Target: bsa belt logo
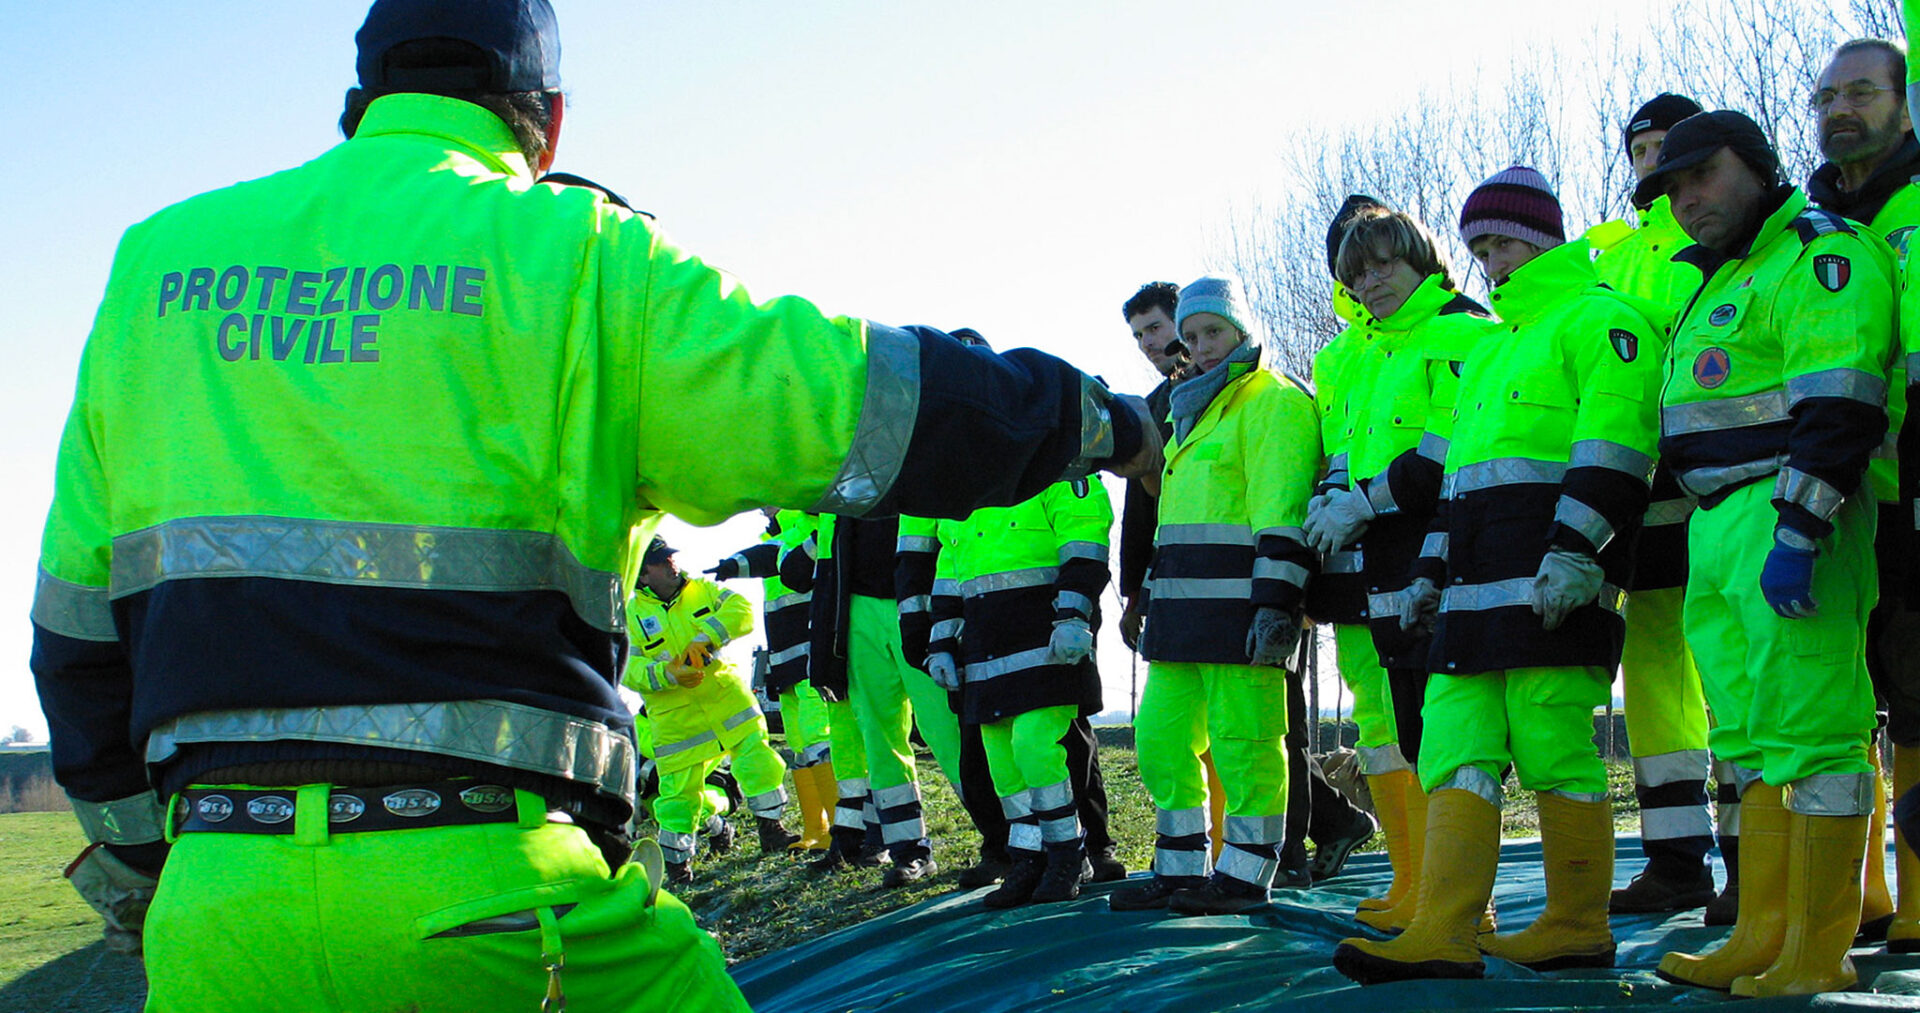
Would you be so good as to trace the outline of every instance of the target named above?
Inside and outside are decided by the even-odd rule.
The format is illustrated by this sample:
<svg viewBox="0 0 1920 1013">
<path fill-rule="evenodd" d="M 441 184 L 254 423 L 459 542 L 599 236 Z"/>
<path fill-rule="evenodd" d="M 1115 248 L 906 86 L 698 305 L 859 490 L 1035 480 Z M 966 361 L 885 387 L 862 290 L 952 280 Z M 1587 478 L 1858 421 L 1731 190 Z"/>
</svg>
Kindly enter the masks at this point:
<svg viewBox="0 0 1920 1013">
<path fill-rule="evenodd" d="M 486 784 L 467 788 L 460 793 L 459 798 L 466 807 L 477 812 L 486 813 L 495 813 L 504 812 L 515 805 L 515 795 L 511 789 L 498 785 Z"/>
<path fill-rule="evenodd" d="M 1630 363 L 1634 361 L 1637 355 L 1638 339 L 1632 332 L 1624 329 L 1616 328 L 1610 330 L 1609 339 L 1613 349 L 1623 362 Z"/>
<path fill-rule="evenodd" d="M 1737 314 L 1737 308 L 1732 304 L 1722 304 L 1713 310 L 1708 319 L 1709 324 L 1716 327 L 1725 326 L 1733 320 Z"/>
<path fill-rule="evenodd" d="M 411 788 L 390 793 L 382 798 L 382 806 L 395 816 L 410 818 L 418 818 L 430 815 L 440 808 L 442 800 L 436 792 L 421 788 Z"/>
<path fill-rule="evenodd" d="M 332 794 L 329 799 L 328 820 L 329 824 L 337 824 L 351 822 L 364 814 L 367 807 L 364 800 L 356 796 L 343 794 Z"/>
<path fill-rule="evenodd" d="M 1692 369 L 1692 376 L 1700 387 L 1707 389 L 1717 388 L 1725 383 L 1730 373 L 1730 358 L 1724 349 L 1717 347 L 1711 347 L 1702 351 L 1695 359 Z"/>
<path fill-rule="evenodd" d="M 233 815 L 235 808 L 230 796 L 216 794 L 203 797 L 196 803 L 195 810 L 200 819 L 209 823 L 222 823 Z"/>
<path fill-rule="evenodd" d="M 1850 279 L 1851 267 L 1849 258 L 1836 254 L 1824 254 L 1814 257 L 1813 267 L 1816 278 L 1822 286 L 1831 292 L 1838 292 L 1845 288 Z"/>
<path fill-rule="evenodd" d="M 258 823 L 269 825 L 276 825 L 294 817 L 295 809 L 293 801 L 285 796 L 268 795 L 255 798 L 247 802 L 246 809 L 248 816 Z"/>
</svg>

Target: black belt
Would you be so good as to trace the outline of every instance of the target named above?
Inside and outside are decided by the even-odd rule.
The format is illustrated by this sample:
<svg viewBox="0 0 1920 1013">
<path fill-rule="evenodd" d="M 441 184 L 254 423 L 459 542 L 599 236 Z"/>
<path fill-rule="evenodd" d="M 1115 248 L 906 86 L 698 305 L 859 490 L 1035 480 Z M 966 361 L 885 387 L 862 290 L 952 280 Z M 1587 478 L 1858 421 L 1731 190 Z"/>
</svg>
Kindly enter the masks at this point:
<svg viewBox="0 0 1920 1013">
<path fill-rule="evenodd" d="M 518 799 L 513 788 L 467 780 L 360 788 L 333 787 L 327 805 L 328 833 L 346 833 L 518 822 Z M 190 787 L 181 792 L 175 810 L 176 832 L 291 834 L 296 829 L 297 788 L 239 789 Z"/>
</svg>

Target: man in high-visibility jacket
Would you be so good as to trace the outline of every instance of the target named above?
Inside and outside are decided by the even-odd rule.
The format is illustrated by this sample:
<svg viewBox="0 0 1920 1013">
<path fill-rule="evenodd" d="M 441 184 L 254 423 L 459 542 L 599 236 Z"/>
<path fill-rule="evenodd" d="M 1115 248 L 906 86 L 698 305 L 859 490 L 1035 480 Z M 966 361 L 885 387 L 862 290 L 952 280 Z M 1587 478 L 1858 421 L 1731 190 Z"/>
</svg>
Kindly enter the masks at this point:
<svg viewBox="0 0 1920 1013">
<path fill-rule="evenodd" d="M 1351 544 L 1360 557 L 1372 654 L 1383 667 L 1393 708 L 1395 743 L 1391 755 L 1399 764 L 1369 777 L 1391 850 L 1400 836 L 1396 883 L 1407 883 L 1385 907 L 1362 907 L 1357 920 L 1380 929 L 1405 929 L 1418 909 L 1418 869 L 1425 842 L 1410 839 L 1425 832 L 1426 799 L 1406 754 L 1419 758 L 1430 639 L 1424 629 L 1402 630 L 1399 620 L 1412 562 L 1418 556 L 1436 512 L 1459 371 L 1492 322 L 1484 308 L 1462 294 L 1427 229 L 1406 214 L 1374 206 L 1356 212 L 1343 237 L 1336 266 L 1343 288 L 1358 300 L 1356 353 L 1338 383 L 1350 407 L 1341 478 L 1309 507 L 1306 531 L 1315 549 L 1336 560 L 1339 547 Z"/>
<path fill-rule="evenodd" d="M 720 653 L 725 646 L 754 628 L 750 601 L 708 579 L 690 577 L 678 568 L 672 548 L 656 535 L 643 558 L 639 582 L 628 604 L 628 625 L 635 632 L 633 653 L 622 681 L 645 700 L 653 733 L 653 756 L 660 774 L 660 793 L 652 805 L 670 882 L 690 882 L 695 830 L 702 809 L 701 794 L 706 777 L 727 755 L 756 820 L 762 852 L 783 851 L 798 840 L 781 823 L 787 799 L 783 786 L 787 766 L 769 744 L 767 723 L 746 683 Z"/>
<path fill-rule="evenodd" d="M 1462 371 L 1446 455 L 1441 510 L 1417 560 L 1402 619 L 1409 627 L 1438 609 L 1424 719 L 1447 733 L 1424 738 L 1418 763 L 1430 799 L 1419 908 L 1411 925 L 1393 941 L 1347 939 L 1335 950 L 1335 968 L 1364 983 L 1431 977 L 1481 977 L 1483 952 L 1536 969 L 1611 966 L 1616 952 L 1606 915 L 1613 865 L 1613 833 L 1604 766 L 1592 743 L 1592 713 L 1607 697 L 1623 634 L 1622 611 L 1638 525 L 1646 506 L 1656 438 L 1658 343 L 1650 313 L 1598 283 L 1585 242 L 1566 242 L 1559 203 L 1539 172 L 1515 165 L 1480 184 L 1461 209 L 1460 234 L 1494 285 L 1490 298 L 1501 323 L 1479 341 Z M 1509 764 L 1538 801 L 1547 899 L 1540 917 L 1521 931 L 1476 939 L 1498 867 L 1503 772 Z"/>
<path fill-rule="evenodd" d="M 1183 914 L 1231 913 L 1265 903 L 1279 862 L 1287 797 L 1285 673 L 1299 643 L 1305 587 L 1318 563 L 1300 527 L 1321 466 L 1317 412 L 1301 385 L 1265 364 L 1263 334 L 1236 278 L 1206 277 L 1183 288 L 1176 321 L 1201 373 L 1173 393 L 1174 444 L 1162 477 L 1154 562 L 1144 592 L 1149 598 L 1141 651 L 1152 663 L 1136 724 L 1140 771 L 1158 811 L 1153 880 L 1116 891 L 1109 898 L 1116 911 L 1166 906 Z M 1216 867 L 1209 870 L 1207 788 L 1199 756 L 1210 746 L 1225 789 L 1225 844 Z"/>
<path fill-rule="evenodd" d="M 1920 142 L 1915 141 L 1905 97 L 1906 57 L 1904 46 L 1882 39 L 1858 39 L 1838 47 L 1817 80 L 1813 98 L 1824 162 L 1809 178 L 1806 191 L 1814 205 L 1866 226 L 1892 247 L 1898 269 L 1904 270 L 1914 231 L 1920 224 L 1920 186 L 1911 182 L 1920 172 Z M 1920 783 L 1920 616 L 1906 594 L 1916 577 L 1913 513 L 1901 510 L 1896 448 L 1888 443 L 1868 465 L 1868 481 L 1878 505 L 1874 553 L 1882 594 L 1868 617 L 1866 660 L 1893 752 L 1892 781 L 1897 794 Z M 1887 887 L 1884 860 L 1867 862 L 1863 884 L 1861 944 L 1885 939 L 1891 952 L 1920 952 L 1920 862 L 1908 840 L 1896 834 L 1900 897 L 1897 911 Z M 1896 442 L 1906 420 L 1908 371 L 1897 359 L 1888 379 L 1887 406 L 1890 433 Z M 1868 855 L 1883 856 L 1887 817 L 1884 784 L 1875 785 L 1876 812 L 1869 825 Z M 1882 782 L 1879 743 L 1870 754 Z"/>
<path fill-rule="evenodd" d="M 1781 179 L 1777 156 L 1757 123 L 1736 111 L 1691 116 L 1668 132 L 1657 169 L 1639 184 L 1639 199 L 1665 192 L 1707 280 L 1675 326 L 1662 401 L 1661 453 L 1701 508 L 1693 517 L 1685 626 L 1716 722 L 1709 736 L 1715 755 L 1736 766 L 1742 782 L 1741 888 L 1735 929 L 1723 946 L 1703 955 L 1669 953 L 1659 965 L 1662 976 L 1748 995 L 1801 994 L 1847 987 L 1857 980 L 1847 957 L 1861 914 L 1861 867 L 1875 781 L 1867 753 L 1875 707 L 1864 660 L 1865 624 L 1878 589 L 1872 555 L 1875 506 L 1863 482 L 1869 459 L 1886 435 L 1885 390 L 1893 351 L 1893 256 L 1883 240 L 1836 215 L 1810 207 L 1804 193 Z"/>
<path fill-rule="evenodd" d="M 800 298 L 754 303 L 738 282 L 664 240 L 648 221 L 592 187 L 535 182 L 561 132 L 557 24 L 545 0 L 379 0 L 358 34 L 359 78 L 341 121 L 349 139 L 296 168 L 188 199 L 132 227 L 118 247 L 62 440 L 33 609 L 35 679 L 50 726 L 54 769 L 92 843 L 71 877 L 123 941 L 144 931 L 149 1010 L 255 1009 L 260 997 L 234 981 L 272 981 L 278 1009 L 495 1009 L 569 1000 L 582 1009 L 745 1008 L 716 945 L 660 886 L 656 847 L 625 863 L 635 766 L 629 716 L 616 691 L 629 646 L 624 597 L 661 510 L 707 524 L 765 503 L 849 513 L 956 515 L 1018 500 L 1094 466 L 1157 467 L 1157 436 L 1135 408 L 1063 363 L 1035 352 L 971 352 L 944 335 L 827 316 Z M 727 411 L 688 410 L 691 389 L 728 391 Z"/>
<path fill-rule="evenodd" d="M 810 593 L 791 590 L 778 578 L 780 553 L 803 542 L 814 530 L 814 519 L 804 511 L 763 509 L 769 524 L 759 544 L 731 555 L 706 571 L 720 582 L 744 576 L 762 578 L 767 665 L 764 690 L 779 703 L 785 738 L 794 756 L 793 781 L 803 824 L 802 837 L 793 845 L 797 850 L 824 852 L 828 847 L 828 834 L 837 787 L 831 756 L 831 720 L 826 702 L 807 683 Z"/>
<path fill-rule="evenodd" d="M 1628 742 L 1633 761 L 1646 866 L 1627 886 L 1612 892 L 1608 910 L 1619 913 L 1683 910 L 1706 905 L 1707 924 L 1732 924 L 1738 896 L 1738 795 L 1734 779 L 1724 772 L 1719 779 L 1720 844 L 1727 873 L 1727 890 L 1716 897 L 1707 855 L 1714 842 L 1705 783 L 1712 762 L 1707 747 L 1707 714 L 1699 676 L 1681 626 L 1687 568 L 1686 521 L 1694 509 L 1665 463 L 1657 465 L 1637 551 L 1620 670 Z M 1667 327 L 1703 282 L 1698 266 L 1675 256 L 1692 243 L 1674 219 L 1664 194 L 1628 218 L 1595 225 L 1586 232 L 1601 280 L 1617 291 L 1649 300 L 1665 314 L 1658 332 L 1664 343 Z M 1663 93 L 1636 109 L 1623 130 L 1624 147 L 1637 180 L 1654 169 L 1661 141 L 1670 127 L 1701 109 L 1691 98 Z"/>
<path fill-rule="evenodd" d="M 1083 714 L 1101 709 L 1101 687 L 1093 653 L 1099 618 L 1098 601 L 1109 580 L 1108 551 L 1114 516 L 1105 489 L 1096 479 L 1057 484 L 1018 506 L 977 510 L 965 520 L 939 522 L 935 531 L 940 542 L 937 579 L 955 582 L 959 595 L 935 595 L 926 671 L 937 684 L 960 695 L 962 724 L 977 726 L 1009 829 L 1006 843 L 1011 865 L 1001 886 L 984 899 L 989 908 L 1013 907 L 1028 902 L 1057 902 L 1078 898 L 1081 883 L 1093 877 L 1064 739 Z"/>
</svg>

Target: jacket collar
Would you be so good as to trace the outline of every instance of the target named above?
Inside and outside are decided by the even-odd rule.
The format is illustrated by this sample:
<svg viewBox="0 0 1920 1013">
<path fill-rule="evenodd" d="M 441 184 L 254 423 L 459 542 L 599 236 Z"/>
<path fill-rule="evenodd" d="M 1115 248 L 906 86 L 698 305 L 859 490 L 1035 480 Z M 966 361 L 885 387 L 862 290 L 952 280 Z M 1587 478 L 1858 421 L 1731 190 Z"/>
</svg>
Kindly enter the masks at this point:
<svg viewBox="0 0 1920 1013">
<path fill-rule="evenodd" d="M 1426 277 L 1401 306 L 1389 317 L 1376 320 L 1368 316 L 1389 342 L 1402 337 L 1436 314 L 1460 294 L 1447 286 L 1443 275 L 1437 273 Z"/>
<path fill-rule="evenodd" d="M 1849 193 L 1841 189 L 1839 167 L 1831 162 L 1822 165 L 1810 176 L 1806 190 L 1811 200 L 1824 209 L 1864 224 L 1872 221 L 1899 189 L 1909 184 L 1920 171 L 1920 144 L 1910 132 L 1884 163 L 1873 172 L 1858 191 Z"/>
<path fill-rule="evenodd" d="M 1534 323 L 1563 302 L 1600 283 L 1588 244 L 1583 238 L 1565 243 L 1544 252 L 1515 271 L 1508 280 L 1490 293 L 1493 311 L 1502 321 L 1514 325 Z"/>
<path fill-rule="evenodd" d="M 383 136 L 412 135 L 432 137 L 461 149 L 500 172 L 530 180 L 534 175 L 507 125 L 490 111 L 468 102 L 439 96 L 411 93 L 397 93 L 376 98 L 366 109 L 353 140 Z"/>
</svg>

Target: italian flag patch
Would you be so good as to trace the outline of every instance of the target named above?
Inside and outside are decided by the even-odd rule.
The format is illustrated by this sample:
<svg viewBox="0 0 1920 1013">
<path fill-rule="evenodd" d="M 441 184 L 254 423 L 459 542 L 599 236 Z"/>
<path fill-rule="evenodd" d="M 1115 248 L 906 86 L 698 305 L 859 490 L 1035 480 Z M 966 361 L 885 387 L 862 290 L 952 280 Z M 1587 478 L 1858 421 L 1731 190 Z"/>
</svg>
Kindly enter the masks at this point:
<svg viewBox="0 0 1920 1013">
<path fill-rule="evenodd" d="M 1815 257 L 1813 261 L 1813 267 L 1816 278 L 1821 285 L 1829 291 L 1837 293 L 1846 287 L 1851 277 L 1851 267 L 1849 258 L 1836 254 L 1822 254 Z"/>
</svg>

